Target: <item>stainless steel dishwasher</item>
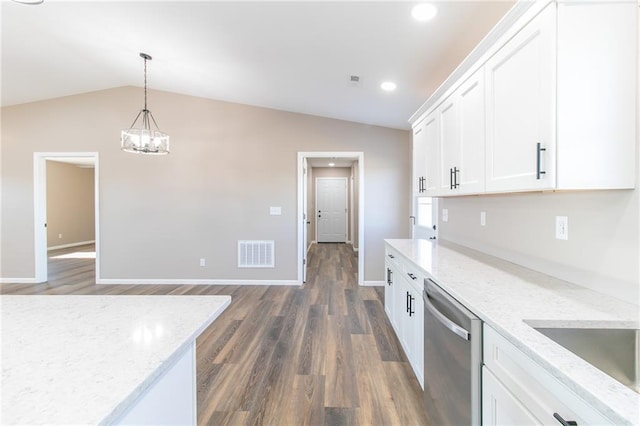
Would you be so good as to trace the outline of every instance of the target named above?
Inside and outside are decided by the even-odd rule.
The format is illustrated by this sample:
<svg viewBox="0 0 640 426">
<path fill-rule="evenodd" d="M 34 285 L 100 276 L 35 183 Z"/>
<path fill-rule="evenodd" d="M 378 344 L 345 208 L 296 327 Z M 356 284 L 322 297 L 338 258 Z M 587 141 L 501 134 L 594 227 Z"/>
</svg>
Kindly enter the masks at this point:
<svg viewBox="0 0 640 426">
<path fill-rule="evenodd" d="M 481 375 L 482 353 L 482 321 L 447 293 L 431 279 L 425 279 L 423 297 L 425 309 L 424 314 L 424 401 L 427 413 L 432 425 L 481 425 Z"/>
</svg>

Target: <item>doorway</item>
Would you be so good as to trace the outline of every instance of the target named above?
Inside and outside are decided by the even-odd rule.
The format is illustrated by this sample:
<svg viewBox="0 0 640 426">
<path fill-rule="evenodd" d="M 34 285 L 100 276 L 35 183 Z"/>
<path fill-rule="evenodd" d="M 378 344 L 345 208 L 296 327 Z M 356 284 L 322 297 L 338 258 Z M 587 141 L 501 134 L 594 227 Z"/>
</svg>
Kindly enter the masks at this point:
<svg viewBox="0 0 640 426">
<path fill-rule="evenodd" d="M 333 177 L 318 177 L 316 180 L 316 237 L 318 243 L 345 243 L 347 239 L 347 178 Z"/>
<path fill-rule="evenodd" d="M 322 160 L 326 162 L 335 160 L 335 162 L 348 161 L 351 165 L 352 175 L 347 181 L 349 190 L 354 196 L 350 197 L 349 203 L 351 215 L 344 220 L 353 225 L 348 229 L 346 239 L 354 244 L 354 250 L 358 252 L 358 285 L 364 285 L 364 266 L 365 250 L 364 243 L 365 239 L 364 222 L 364 158 L 363 152 L 298 152 L 298 210 L 297 214 L 298 226 L 298 281 L 302 284 L 306 281 L 307 253 L 310 246 L 308 227 L 312 224 L 310 215 L 313 214 L 315 219 L 315 212 L 308 211 L 309 205 L 308 201 L 311 190 L 313 163 Z"/>
<path fill-rule="evenodd" d="M 438 198 L 426 197 L 414 197 L 413 200 L 412 232 L 412 239 L 436 239 L 438 234 L 437 230 L 438 214 Z"/>
<path fill-rule="evenodd" d="M 100 248 L 99 239 L 99 164 L 97 152 L 35 152 L 34 157 L 34 237 L 35 283 L 42 283 L 48 281 L 48 245 L 48 222 L 47 199 L 47 161 L 53 161 L 59 163 L 67 163 L 82 167 L 93 167 L 93 198 L 94 218 L 95 264 L 96 281 L 99 281 L 99 252 Z"/>
</svg>

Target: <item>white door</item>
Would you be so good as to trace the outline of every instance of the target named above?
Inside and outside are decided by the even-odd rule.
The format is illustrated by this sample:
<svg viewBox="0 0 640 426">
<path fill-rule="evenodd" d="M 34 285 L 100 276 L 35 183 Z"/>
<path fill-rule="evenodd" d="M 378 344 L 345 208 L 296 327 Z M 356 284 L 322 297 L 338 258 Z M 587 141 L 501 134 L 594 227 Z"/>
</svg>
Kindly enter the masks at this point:
<svg viewBox="0 0 640 426">
<path fill-rule="evenodd" d="M 415 197 L 413 200 L 414 214 L 412 217 L 412 238 L 417 239 L 436 239 L 437 233 L 437 202 L 438 198 L 424 197 Z"/>
<path fill-rule="evenodd" d="M 317 242 L 346 242 L 347 194 L 347 178 L 316 178 L 316 203 L 317 225 Z"/>
</svg>

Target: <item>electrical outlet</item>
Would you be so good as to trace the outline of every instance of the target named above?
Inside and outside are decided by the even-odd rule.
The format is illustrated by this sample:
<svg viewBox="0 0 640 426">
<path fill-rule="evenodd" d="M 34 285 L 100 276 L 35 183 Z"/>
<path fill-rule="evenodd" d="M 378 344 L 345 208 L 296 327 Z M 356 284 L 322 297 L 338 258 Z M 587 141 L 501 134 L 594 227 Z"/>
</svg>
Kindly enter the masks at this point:
<svg viewBox="0 0 640 426">
<path fill-rule="evenodd" d="M 486 226 L 486 212 L 482 211 L 480 213 L 480 225 L 482 226 Z"/>
<path fill-rule="evenodd" d="M 568 217 L 566 216 L 556 216 L 556 239 L 564 240 L 568 240 Z"/>
<path fill-rule="evenodd" d="M 200 258 L 199 265 L 200 267 L 204 267 L 206 264 L 205 258 Z"/>
<path fill-rule="evenodd" d="M 448 209 L 442 209 L 442 218 L 441 216 L 442 222 L 448 222 Z"/>
<path fill-rule="evenodd" d="M 58 234 L 58 238 L 61 239 L 62 239 L 62 234 L 60 234 L 62 233 Z"/>
</svg>

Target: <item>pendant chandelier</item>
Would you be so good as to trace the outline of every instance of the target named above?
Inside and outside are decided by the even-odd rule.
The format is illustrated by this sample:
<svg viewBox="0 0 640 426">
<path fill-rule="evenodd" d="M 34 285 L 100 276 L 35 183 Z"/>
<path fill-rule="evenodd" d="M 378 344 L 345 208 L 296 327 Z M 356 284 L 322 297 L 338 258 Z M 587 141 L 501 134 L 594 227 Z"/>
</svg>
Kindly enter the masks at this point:
<svg viewBox="0 0 640 426">
<path fill-rule="evenodd" d="M 151 112 L 147 107 L 147 60 L 153 60 L 151 56 L 145 53 L 140 53 L 140 57 L 144 58 L 144 108 L 139 112 L 130 128 L 122 130 L 121 135 L 121 149 L 127 152 L 147 154 L 161 155 L 169 153 L 169 135 L 160 131 L 156 122 Z M 136 124 L 142 115 L 141 127 L 136 127 Z M 152 128 L 152 123 L 155 128 Z"/>
</svg>

